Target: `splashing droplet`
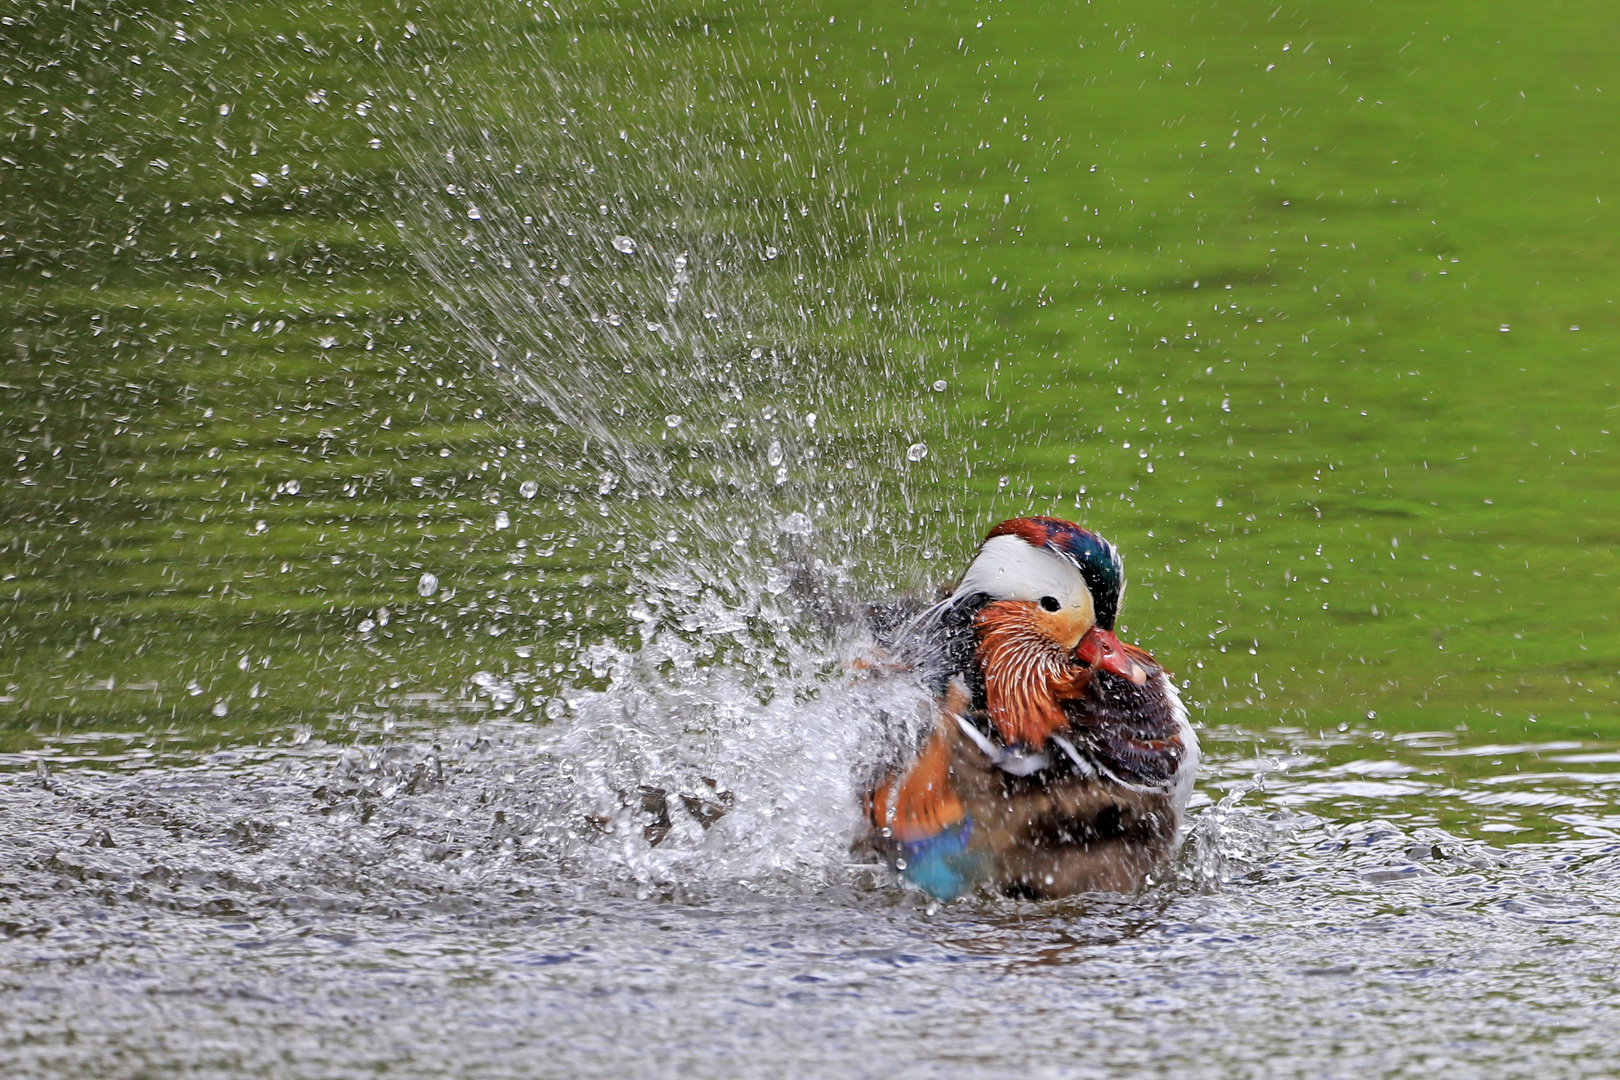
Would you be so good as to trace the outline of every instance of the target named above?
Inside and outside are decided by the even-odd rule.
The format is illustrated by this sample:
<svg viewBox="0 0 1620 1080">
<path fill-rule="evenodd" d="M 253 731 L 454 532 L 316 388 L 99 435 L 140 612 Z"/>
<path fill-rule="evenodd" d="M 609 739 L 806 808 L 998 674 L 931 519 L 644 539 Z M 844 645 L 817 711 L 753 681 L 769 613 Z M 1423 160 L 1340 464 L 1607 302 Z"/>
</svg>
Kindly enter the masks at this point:
<svg viewBox="0 0 1620 1080">
<path fill-rule="evenodd" d="M 813 530 L 813 524 L 810 518 L 802 512 L 794 512 L 783 518 L 779 523 L 778 527 L 781 532 L 791 535 L 806 536 L 810 535 Z"/>
<path fill-rule="evenodd" d="M 431 572 L 424 572 L 420 577 L 417 587 L 418 594 L 424 597 L 433 597 L 439 589 L 439 578 Z"/>
<path fill-rule="evenodd" d="M 915 463 L 924 460 L 929 454 L 928 447 L 922 443 L 914 443 L 907 450 L 906 455 L 907 461 Z"/>
<path fill-rule="evenodd" d="M 612 244 L 615 249 L 624 254 L 633 254 L 637 248 L 637 244 L 635 240 L 628 236 L 622 235 L 617 235 L 613 237 Z"/>
<path fill-rule="evenodd" d="M 537 482 L 531 479 L 524 481 L 520 484 L 519 491 L 521 496 L 526 499 L 531 499 L 535 498 L 539 490 L 539 486 Z"/>
<path fill-rule="evenodd" d="M 505 510 L 497 512 L 494 520 L 495 528 L 499 530 L 510 528 L 511 522 L 509 514 Z"/>
</svg>

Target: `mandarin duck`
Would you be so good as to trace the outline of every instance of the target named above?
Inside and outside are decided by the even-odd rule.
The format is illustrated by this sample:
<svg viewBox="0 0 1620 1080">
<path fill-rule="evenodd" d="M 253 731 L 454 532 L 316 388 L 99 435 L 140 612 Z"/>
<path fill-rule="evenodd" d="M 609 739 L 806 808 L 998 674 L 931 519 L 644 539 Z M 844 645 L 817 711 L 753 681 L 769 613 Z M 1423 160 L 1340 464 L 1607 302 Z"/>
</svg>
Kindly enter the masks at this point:
<svg viewBox="0 0 1620 1080">
<path fill-rule="evenodd" d="M 1034 517 L 1009 520 L 993 528 L 954 590 L 905 622 L 892 643 L 934 688 L 933 724 L 912 756 L 873 785 L 865 798 L 871 845 L 887 857 L 906 883 L 940 900 L 952 899 L 982 885 L 1035 900 L 1090 891 L 1133 891 L 1176 848 L 1199 757 L 1196 738 L 1171 677 L 1146 651 L 1121 643 L 1114 632 L 1124 588 L 1123 561 L 1114 546 L 1091 531 L 1059 518 Z"/>
</svg>

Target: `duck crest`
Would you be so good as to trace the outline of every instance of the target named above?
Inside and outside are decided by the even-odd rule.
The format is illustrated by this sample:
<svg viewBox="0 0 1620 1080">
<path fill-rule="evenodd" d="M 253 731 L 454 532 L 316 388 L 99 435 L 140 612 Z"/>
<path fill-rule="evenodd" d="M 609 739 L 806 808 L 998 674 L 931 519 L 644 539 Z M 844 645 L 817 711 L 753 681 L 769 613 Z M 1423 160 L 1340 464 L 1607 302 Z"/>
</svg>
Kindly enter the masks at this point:
<svg viewBox="0 0 1620 1080">
<path fill-rule="evenodd" d="M 1039 629 L 1032 606 L 1014 602 L 994 602 L 984 605 L 973 622 L 979 642 L 979 665 L 984 684 L 986 706 L 991 721 L 1007 745 L 1024 744 L 1035 750 L 1043 749 L 1049 736 L 1069 724 L 1061 702 L 1078 694 L 1090 679 L 1092 669 L 1078 664 Z"/>
</svg>

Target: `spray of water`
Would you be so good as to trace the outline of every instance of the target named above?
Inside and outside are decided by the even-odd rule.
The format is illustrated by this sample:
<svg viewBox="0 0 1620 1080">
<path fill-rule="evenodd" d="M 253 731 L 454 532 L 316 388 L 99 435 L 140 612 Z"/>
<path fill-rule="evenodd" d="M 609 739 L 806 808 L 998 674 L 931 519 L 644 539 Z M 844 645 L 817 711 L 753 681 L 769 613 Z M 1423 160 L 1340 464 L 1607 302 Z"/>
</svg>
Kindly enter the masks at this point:
<svg viewBox="0 0 1620 1080">
<path fill-rule="evenodd" d="M 634 632 L 626 639 L 580 643 L 593 686 L 560 688 L 549 712 L 559 725 L 544 741 L 548 813 L 571 824 L 572 849 L 600 851 L 649 881 L 696 864 L 736 876 L 809 875 L 846 862 L 860 784 L 926 714 L 919 689 L 904 679 L 873 685 L 846 670 L 862 646 L 862 612 L 868 602 L 928 586 L 946 539 L 934 500 L 952 466 L 938 384 L 950 374 L 925 337 L 894 261 L 894 240 L 857 197 L 838 130 L 813 101 L 768 92 L 744 58 L 658 30 L 625 34 L 623 64 L 566 54 L 568 15 L 509 38 L 503 64 L 527 77 L 468 96 L 447 85 L 421 97 L 412 136 L 427 142 L 404 181 L 414 217 L 404 228 L 455 332 L 453 351 L 469 377 L 498 385 L 515 419 L 577 490 L 577 529 L 607 555 L 594 575 L 600 603 L 622 605 Z M 481 673 L 477 688 L 498 702 L 518 693 L 507 679 Z M 649 88 L 636 49 L 657 49 L 663 77 Z"/>
</svg>

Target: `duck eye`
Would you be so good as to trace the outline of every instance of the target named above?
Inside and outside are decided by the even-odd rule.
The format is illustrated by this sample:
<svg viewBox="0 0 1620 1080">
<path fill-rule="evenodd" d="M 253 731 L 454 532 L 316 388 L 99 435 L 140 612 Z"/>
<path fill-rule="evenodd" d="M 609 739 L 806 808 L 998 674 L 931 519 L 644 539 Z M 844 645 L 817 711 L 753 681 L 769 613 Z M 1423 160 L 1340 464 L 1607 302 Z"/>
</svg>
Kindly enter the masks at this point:
<svg viewBox="0 0 1620 1080">
<path fill-rule="evenodd" d="M 1043 596 L 1039 602 L 1040 606 L 1046 611 L 1051 612 L 1055 612 L 1059 610 L 1061 606 L 1060 602 L 1053 596 Z"/>
</svg>

